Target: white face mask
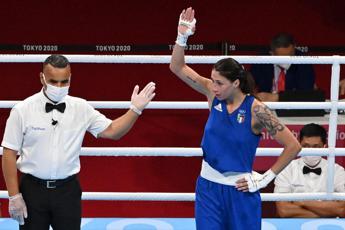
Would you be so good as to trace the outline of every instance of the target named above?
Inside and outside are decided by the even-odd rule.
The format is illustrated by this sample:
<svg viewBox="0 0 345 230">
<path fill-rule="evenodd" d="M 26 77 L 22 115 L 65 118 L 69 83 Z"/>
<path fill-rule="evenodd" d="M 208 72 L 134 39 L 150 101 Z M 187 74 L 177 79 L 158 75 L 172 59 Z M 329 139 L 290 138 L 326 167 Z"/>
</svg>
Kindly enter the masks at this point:
<svg viewBox="0 0 345 230">
<path fill-rule="evenodd" d="M 55 102 L 59 102 L 60 101 L 67 95 L 68 95 L 69 90 L 69 86 L 62 87 L 58 87 L 48 84 L 46 81 L 44 74 L 43 73 L 43 78 L 45 83 L 47 87 L 45 91 L 46 94 L 49 99 Z"/>
<path fill-rule="evenodd" d="M 317 165 L 321 160 L 321 156 L 303 156 L 302 158 L 305 164 L 306 164 L 311 167 L 313 167 Z"/>
<path fill-rule="evenodd" d="M 279 64 L 277 65 L 286 70 L 290 68 L 289 67 L 292 65 L 290 64 Z"/>
</svg>

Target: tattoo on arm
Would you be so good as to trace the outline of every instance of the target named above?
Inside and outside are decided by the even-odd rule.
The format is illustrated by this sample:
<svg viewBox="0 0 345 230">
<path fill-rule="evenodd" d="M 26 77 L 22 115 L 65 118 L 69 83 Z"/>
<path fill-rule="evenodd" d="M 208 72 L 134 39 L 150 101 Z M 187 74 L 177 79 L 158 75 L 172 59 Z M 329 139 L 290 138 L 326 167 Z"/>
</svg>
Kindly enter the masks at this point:
<svg viewBox="0 0 345 230">
<path fill-rule="evenodd" d="M 188 80 L 189 80 L 194 83 L 197 83 L 192 77 L 188 76 L 186 76 Z"/>
<path fill-rule="evenodd" d="M 255 105 L 253 109 L 254 113 L 256 116 L 259 122 L 263 127 L 267 129 L 268 133 L 272 136 L 276 135 L 278 131 L 283 131 L 284 129 L 284 125 L 281 124 L 277 118 L 273 115 L 271 111 L 267 106 L 261 105 Z"/>
</svg>

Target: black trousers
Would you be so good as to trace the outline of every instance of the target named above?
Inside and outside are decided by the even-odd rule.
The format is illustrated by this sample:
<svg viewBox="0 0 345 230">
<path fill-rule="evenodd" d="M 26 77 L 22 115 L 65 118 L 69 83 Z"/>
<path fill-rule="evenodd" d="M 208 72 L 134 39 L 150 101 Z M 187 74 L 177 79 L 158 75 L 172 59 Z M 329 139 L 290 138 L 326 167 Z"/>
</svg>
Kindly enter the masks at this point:
<svg viewBox="0 0 345 230">
<path fill-rule="evenodd" d="M 82 194 L 79 181 L 76 176 L 65 182 L 56 185 L 52 182 L 52 186 L 47 186 L 56 188 L 49 188 L 40 181 L 35 180 L 31 175 L 23 174 L 20 183 L 20 191 L 22 194 L 28 210 L 28 218 L 25 219 L 25 225 L 20 226 L 20 230 L 49 230 L 50 224 L 54 230 L 80 230 L 81 218 L 81 194 Z"/>
</svg>

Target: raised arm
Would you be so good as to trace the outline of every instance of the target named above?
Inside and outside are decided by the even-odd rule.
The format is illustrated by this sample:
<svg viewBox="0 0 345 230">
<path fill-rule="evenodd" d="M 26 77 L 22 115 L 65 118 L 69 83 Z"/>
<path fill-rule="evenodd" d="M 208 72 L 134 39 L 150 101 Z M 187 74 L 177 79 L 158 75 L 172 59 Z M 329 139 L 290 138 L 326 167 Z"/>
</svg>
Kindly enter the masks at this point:
<svg viewBox="0 0 345 230">
<path fill-rule="evenodd" d="M 145 86 L 143 90 L 139 92 L 139 86 L 135 86 L 132 94 L 130 110 L 128 110 L 125 114 L 118 118 L 112 121 L 112 122 L 104 131 L 99 134 L 99 137 L 117 140 L 126 134 L 132 127 L 136 121 L 138 117 L 142 112 L 149 102 L 153 99 L 155 95 L 154 90 L 155 92 L 155 83 L 151 82 Z"/>
<path fill-rule="evenodd" d="M 185 48 L 188 37 L 194 33 L 195 29 L 195 25 L 196 21 L 194 17 L 195 11 L 190 7 L 181 12 L 178 27 L 178 34 L 175 47 L 174 47 L 171 59 L 170 70 L 183 81 L 195 90 L 204 95 L 208 98 L 209 102 L 213 100 L 214 95 L 212 92 L 211 87 L 212 81 L 209 79 L 201 76 L 191 68 L 186 65 L 184 56 L 185 56 L 184 48 Z"/>
</svg>

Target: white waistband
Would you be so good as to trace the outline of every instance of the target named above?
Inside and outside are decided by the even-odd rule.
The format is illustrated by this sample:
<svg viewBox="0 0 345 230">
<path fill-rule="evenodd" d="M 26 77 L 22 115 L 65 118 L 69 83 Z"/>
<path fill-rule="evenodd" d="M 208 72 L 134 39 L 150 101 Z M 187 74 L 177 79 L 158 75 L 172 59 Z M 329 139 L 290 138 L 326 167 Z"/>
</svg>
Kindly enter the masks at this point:
<svg viewBox="0 0 345 230">
<path fill-rule="evenodd" d="M 251 173 L 235 172 L 231 172 L 221 173 L 211 167 L 207 162 L 203 160 L 202 163 L 201 174 L 200 172 L 201 177 L 202 177 L 213 182 L 222 184 L 227 185 L 234 186 L 236 185 L 236 181 L 245 177 L 245 176 L 250 174 Z"/>
</svg>

